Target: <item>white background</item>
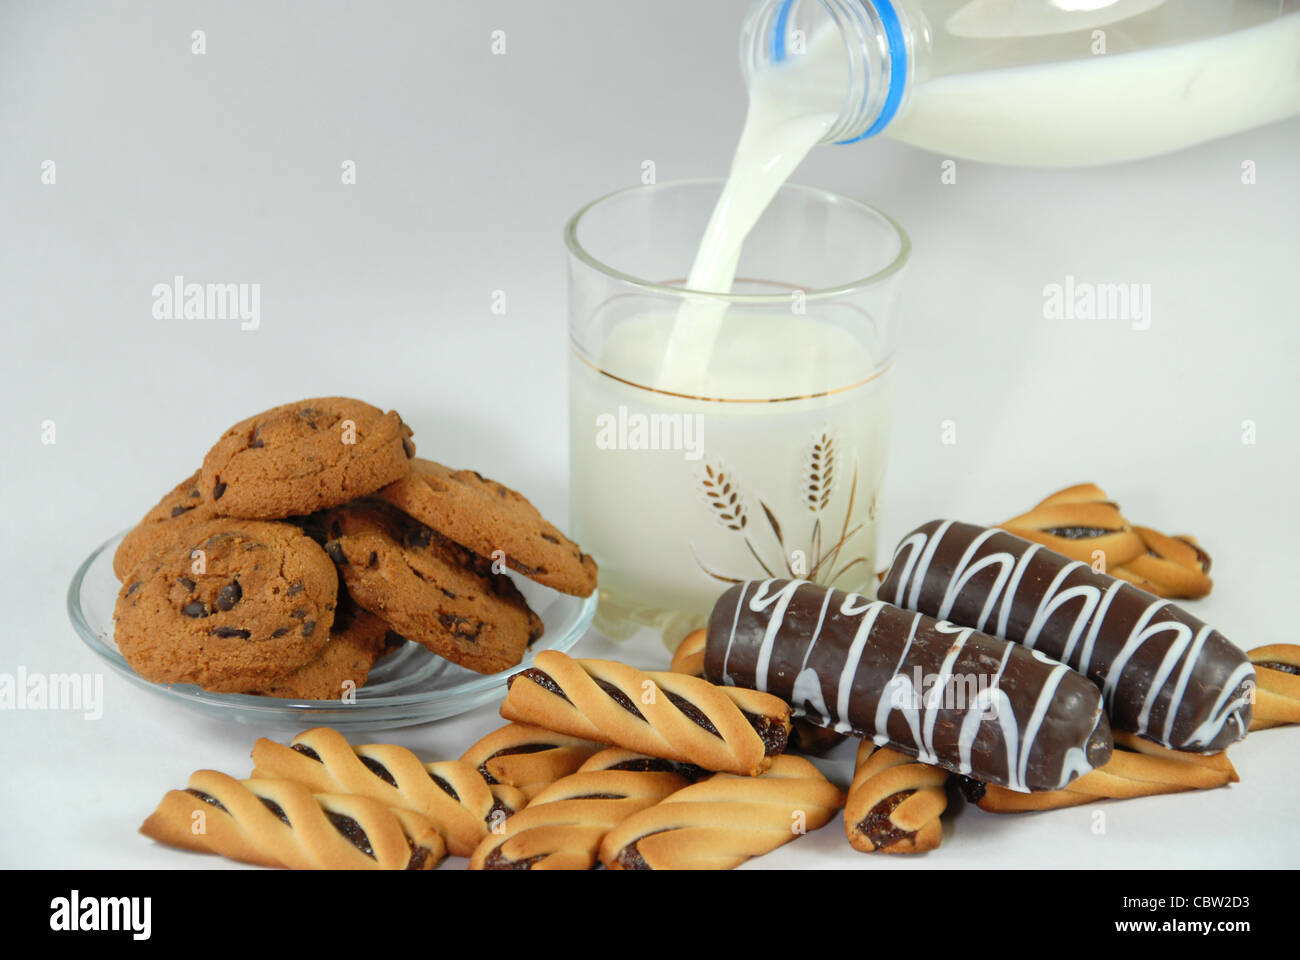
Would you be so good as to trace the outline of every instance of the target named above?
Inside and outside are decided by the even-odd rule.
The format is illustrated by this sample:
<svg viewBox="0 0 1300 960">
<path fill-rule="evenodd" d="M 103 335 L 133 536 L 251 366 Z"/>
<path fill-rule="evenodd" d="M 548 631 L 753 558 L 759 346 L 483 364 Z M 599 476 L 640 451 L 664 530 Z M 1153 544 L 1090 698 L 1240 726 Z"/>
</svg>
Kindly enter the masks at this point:
<svg viewBox="0 0 1300 960">
<path fill-rule="evenodd" d="M 638 181 L 643 160 L 655 160 L 659 180 L 724 174 L 746 102 L 734 56 L 743 0 L 492 2 L 417 3 L 5 3 L 0 9 L 0 317 L 4 318 L 1 671 L 96 672 L 100 666 L 67 623 L 63 595 L 78 561 L 191 471 L 225 426 L 264 407 L 310 395 L 352 394 L 404 414 L 424 454 L 519 486 L 560 524 L 567 514 L 566 354 L 562 222 L 587 199 Z M 816 150 L 795 179 L 872 201 L 901 220 L 912 236 L 882 543 L 937 515 L 998 522 L 1071 482 L 1099 482 L 1135 522 L 1198 536 L 1214 556 L 1215 593 L 1192 608 L 1244 647 L 1291 640 L 1300 523 L 1296 507 L 1300 122 L 1292 121 L 1176 154 L 1114 168 L 1036 172 L 958 162 L 956 185 L 941 185 L 938 157 L 885 141 Z M 164 792 L 202 765 L 243 775 L 255 730 L 202 718 L 106 674 L 103 719 L 53 712 L 0 712 L 0 866 L 219 866 L 219 861 L 158 848 L 134 832 Z M 839 821 L 753 865 L 885 869 L 970 866 L 1298 866 L 1299 729 L 1264 732 L 1231 752 L 1243 779 L 1228 790 L 1107 805 L 1108 832 L 1094 836 L 1091 807 L 1002 819 L 969 807 L 949 819 L 943 848 L 923 858 L 867 858 L 847 848 Z M 151 287 L 178 274 L 197 282 L 261 283 L 261 329 L 242 333 L 235 322 L 153 320 Z M 1152 284 L 1152 328 L 1136 332 L 1125 321 L 1045 321 L 1042 288 L 1065 278 Z M 389 737 L 433 757 L 451 757 L 500 722 L 489 707 L 457 720 L 399 731 Z M 666 654 L 653 643 L 618 650 L 592 635 L 577 649 L 662 667 Z M 852 751 L 842 746 L 826 768 L 846 784 Z M 207 30 L 207 55 L 190 54 L 192 30 Z M 507 56 L 489 53 L 494 29 L 507 31 Z M 357 185 L 340 184 L 342 161 L 357 162 Z M 942 420 L 956 421 L 958 443 L 940 444 Z M 507 291 L 506 316 L 489 311 L 495 289 Z M 57 184 L 40 183 L 44 160 L 56 161 Z M 1258 443 L 1242 444 L 1242 421 L 1257 423 Z M 44 420 L 56 421 L 57 443 L 40 443 Z M 1257 164 L 1257 184 L 1241 184 L 1245 160 Z"/>
</svg>

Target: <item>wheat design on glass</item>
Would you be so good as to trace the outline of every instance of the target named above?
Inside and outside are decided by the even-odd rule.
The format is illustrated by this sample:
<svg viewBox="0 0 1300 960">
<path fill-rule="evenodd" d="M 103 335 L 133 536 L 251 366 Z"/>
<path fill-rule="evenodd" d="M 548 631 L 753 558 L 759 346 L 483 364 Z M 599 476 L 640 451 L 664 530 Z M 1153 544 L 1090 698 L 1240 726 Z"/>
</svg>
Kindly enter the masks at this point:
<svg viewBox="0 0 1300 960">
<path fill-rule="evenodd" d="M 872 559 L 869 553 L 845 551 L 846 545 L 856 544 L 860 550 L 859 534 L 877 519 L 877 493 L 873 491 L 864 519 L 856 508 L 861 476 L 855 459 L 849 480 L 841 525 L 836 536 L 833 518 L 827 515 L 836 489 L 836 443 L 832 432 L 825 428 L 812 436 L 801 469 L 800 503 L 813 516 L 811 532 L 805 544 L 786 541 L 777 512 L 759 497 L 745 497 L 738 480 L 720 464 L 706 463 L 698 477 L 699 491 L 718 525 L 741 536 L 754 564 L 750 569 L 722 572 L 709 566 L 692 543 L 692 551 L 699 568 L 721 584 L 735 584 L 759 576 L 803 579 L 830 586 L 859 565 L 865 565 L 869 573 Z M 747 502 L 757 503 L 766 533 L 750 530 Z M 777 550 L 764 549 L 764 539 L 773 541 Z"/>
<path fill-rule="evenodd" d="M 910 245 L 898 224 L 861 202 L 806 187 L 785 185 L 745 241 L 735 284 L 728 295 L 689 290 L 683 279 L 721 189 L 721 181 L 693 181 L 634 188 L 596 201 L 575 215 L 565 231 L 569 250 L 571 517 L 575 535 L 602 565 L 597 627 L 619 640 L 646 626 L 660 632 L 670 646 L 703 621 L 717 596 L 730 584 L 759 576 L 798 577 L 859 592 L 872 592 L 876 563 L 876 532 L 888 434 L 897 288 Z M 674 377 L 664 376 L 671 348 L 681 348 L 682 318 L 706 318 L 712 327 L 705 356 L 674 357 Z"/>
</svg>

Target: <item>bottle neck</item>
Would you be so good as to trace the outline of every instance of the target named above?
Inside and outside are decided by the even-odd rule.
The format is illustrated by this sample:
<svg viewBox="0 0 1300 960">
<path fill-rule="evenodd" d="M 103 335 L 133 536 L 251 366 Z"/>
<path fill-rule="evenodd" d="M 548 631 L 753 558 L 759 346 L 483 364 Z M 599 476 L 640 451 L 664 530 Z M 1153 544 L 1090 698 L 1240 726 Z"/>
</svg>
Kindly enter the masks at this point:
<svg viewBox="0 0 1300 960">
<path fill-rule="evenodd" d="M 822 142 L 850 143 L 880 134 L 899 115 L 909 93 L 920 45 L 916 43 L 906 0 L 756 0 L 741 30 L 741 65 L 747 86 L 758 72 L 780 68 L 782 64 L 815 49 L 815 55 L 843 58 L 845 88 L 839 114 Z M 829 35 L 829 45 L 822 42 Z"/>
</svg>

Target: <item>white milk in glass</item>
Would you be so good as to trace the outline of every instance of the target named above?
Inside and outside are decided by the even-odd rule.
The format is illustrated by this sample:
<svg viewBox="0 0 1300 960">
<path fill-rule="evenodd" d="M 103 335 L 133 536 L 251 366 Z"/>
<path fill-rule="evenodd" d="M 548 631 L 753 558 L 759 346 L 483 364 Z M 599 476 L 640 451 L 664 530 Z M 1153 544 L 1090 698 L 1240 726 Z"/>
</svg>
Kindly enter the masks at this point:
<svg viewBox="0 0 1300 960">
<path fill-rule="evenodd" d="M 734 580 L 796 576 L 870 592 L 874 588 L 876 524 L 890 418 L 890 380 L 851 332 L 819 320 L 812 305 L 793 338 L 788 317 L 727 311 L 702 380 L 723 402 L 690 399 L 620 382 L 576 356 L 571 359 L 572 489 L 577 539 L 601 561 L 599 629 L 618 639 L 636 623 L 661 629 L 670 645 L 703 621 L 717 596 Z M 607 343 L 601 365 L 641 384 L 653 384 L 678 317 L 669 311 L 624 319 Z M 826 384 L 845 384 L 830 393 Z"/>
</svg>

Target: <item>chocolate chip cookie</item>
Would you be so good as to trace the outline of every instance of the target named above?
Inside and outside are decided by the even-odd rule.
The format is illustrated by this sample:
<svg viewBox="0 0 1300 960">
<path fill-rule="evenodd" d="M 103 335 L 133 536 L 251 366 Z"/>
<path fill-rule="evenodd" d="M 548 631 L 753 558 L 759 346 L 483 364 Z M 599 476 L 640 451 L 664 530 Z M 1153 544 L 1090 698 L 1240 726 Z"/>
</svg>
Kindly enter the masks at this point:
<svg viewBox="0 0 1300 960">
<path fill-rule="evenodd" d="M 201 492 L 200 473 L 196 471 L 162 498 L 122 540 L 113 556 L 113 570 L 119 581 L 125 581 L 133 568 L 163 540 L 190 525 L 216 517 L 214 506 Z"/>
<path fill-rule="evenodd" d="M 117 646 L 136 672 L 154 683 L 193 683 L 211 691 L 238 692 L 264 687 L 312 660 L 326 644 L 333 621 L 338 591 L 338 573 L 322 548 L 293 525 L 229 519 L 216 519 L 192 525 L 166 549 L 135 568 L 119 593 L 115 611 Z"/>
<path fill-rule="evenodd" d="M 453 470 L 427 459 L 413 458 L 408 474 L 379 492 L 380 497 L 439 533 L 482 556 L 496 558 L 502 551 L 505 564 L 532 580 L 568 594 L 590 596 L 597 583 L 597 566 L 595 561 L 545 519 L 529 501 L 515 491 L 470 470 Z"/>
<path fill-rule="evenodd" d="M 341 700 L 345 692 L 357 690 L 366 683 L 370 670 L 379 659 L 405 642 L 388 624 L 361 608 L 341 590 L 333 624 L 328 641 L 318 654 L 305 664 L 259 690 L 251 691 L 273 697 L 307 700 Z"/>
<path fill-rule="evenodd" d="M 456 544 L 380 500 L 365 500 L 326 512 L 319 518 L 328 538 L 325 549 L 338 566 L 350 595 L 358 604 L 389 623 L 401 635 L 466 668 L 482 673 L 494 673 L 519 664 L 529 644 L 542 633 L 542 624 L 508 576 L 492 573 L 491 562 Z"/>
<path fill-rule="evenodd" d="M 201 490 L 219 515 L 258 519 L 277 519 L 335 506 L 375 491 L 405 475 L 415 450 L 410 430 L 395 412 L 386 413 L 362 401 L 338 397 L 313 399 L 280 406 L 245 420 L 227 430 L 205 457 L 201 472 Z"/>
</svg>

